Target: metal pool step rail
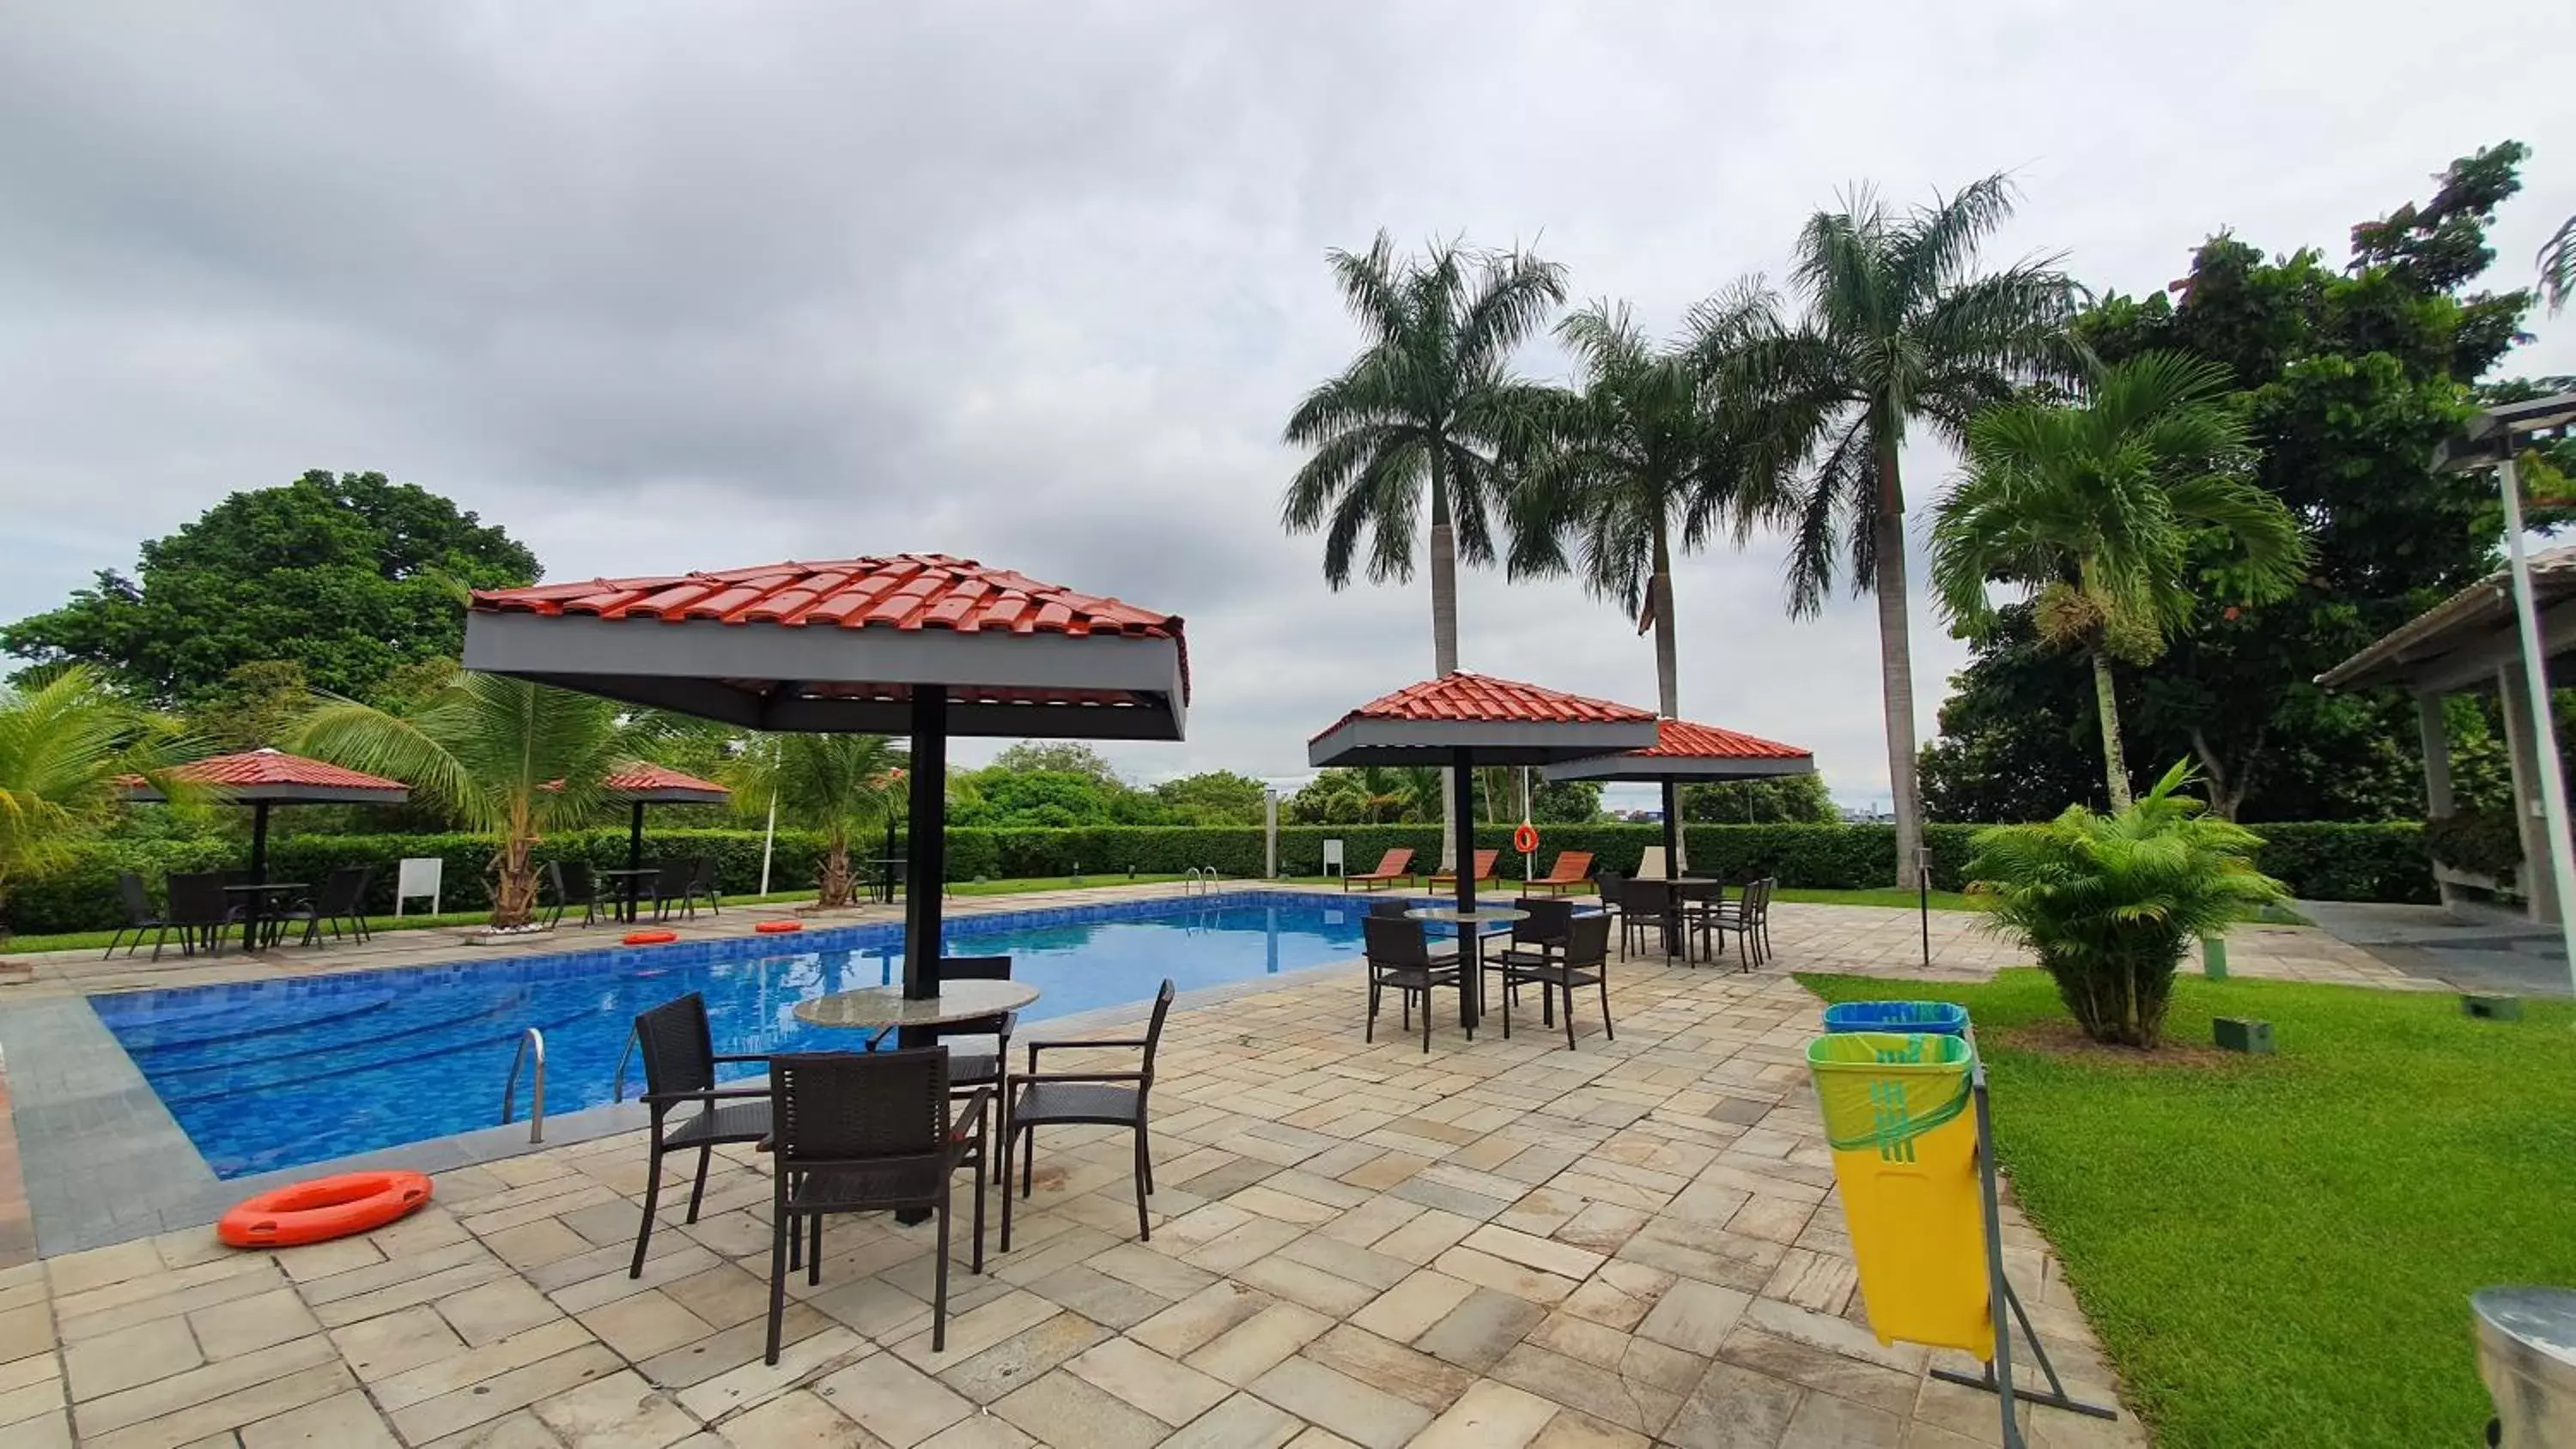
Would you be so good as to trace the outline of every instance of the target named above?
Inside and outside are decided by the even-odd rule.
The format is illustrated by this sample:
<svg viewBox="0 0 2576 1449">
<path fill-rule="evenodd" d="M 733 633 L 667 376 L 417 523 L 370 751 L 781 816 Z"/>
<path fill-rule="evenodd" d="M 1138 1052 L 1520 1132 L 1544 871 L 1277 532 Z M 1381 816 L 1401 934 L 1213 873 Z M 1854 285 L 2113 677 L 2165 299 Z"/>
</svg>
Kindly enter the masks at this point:
<svg viewBox="0 0 2576 1449">
<path fill-rule="evenodd" d="M 500 1118 L 501 1125 L 508 1125 L 514 1116 L 516 1087 L 522 1065 L 533 1055 L 533 1063 L 529 1141 L 533 1144 L 542 1144 L 545 1108 L 546 1053 L 543 1035 L 537 1027 L 525 1028 L 519 1039 L 505 1089 Z"/>
<path fill-rule="evenodd" d="M 1222 877 L 1213 866 L 1203 867 L 1190 867 L 1185 871 L 1182 892 L 1185 896 L 1195 894 L 1213 894 Z"/>
</svg>

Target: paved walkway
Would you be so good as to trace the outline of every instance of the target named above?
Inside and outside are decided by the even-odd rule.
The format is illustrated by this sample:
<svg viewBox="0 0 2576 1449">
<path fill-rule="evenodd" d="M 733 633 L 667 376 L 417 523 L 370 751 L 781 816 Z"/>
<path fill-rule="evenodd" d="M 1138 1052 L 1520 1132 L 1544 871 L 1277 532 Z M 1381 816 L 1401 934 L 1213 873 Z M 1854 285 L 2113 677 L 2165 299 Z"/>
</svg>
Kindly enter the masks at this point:
<svg viewBox="0 0 2576 1449">
<path fill-rule="evenodd" d="M 0 1445 L 205 1446 L 669 1446 L 1328 1446 L 1971 1445 L 1999 1440 L 1993 1399 L 1925 1377 L 1937 1356 L 1869 1334 L 1802 1058 L 1816 1004 L 1783 970 L 1919 970 L 1916 922 L 1902 912 L 1782 906 L 1775 969 L 1751 975 L 1632 962 L 1614 974 L 1615 1043 L 1584 1019 L 1580 1051 L 1545 1030 L 1417 1037 L 1361 1042 L 1355 972 L 1173 1015 L 1156 1095 L 1154 1238 L 1137 1244 L 1125 1140 L 1067 1130 L 1042 1142 L 1038 1193 L 986 1278 L 956 1275 L 947 1352 L 928 1351 L 929 1232 L 866 1217 L 833 1225 L 819 1288 L 795 1282 L 782 1365 L 759 1364 L 771 1183 L 755 1153 L 724 1157 L 698 1224 L 667 1215 L 642 1280 L 625 1276 L 645 1167 L 633 1133 L 445 1173 L 435 1205 L 372 1237 L 270 1254 L 233 1254 L 196 1228 L 0 1272 Z M 2078 1392 L 2108 1398 L 2115 1385 L 2046 1245 L 2006 1206 L 2007 1264 Z M 2373 977 L 2365 964 L 2295 932 L 2238 946 L 2241 973 Z M 2034 1444 L 2143 1444 L 2140 1428 L 2024 1409 Z M 1987 973 L 2010 954 L 1936 915 L 1935 956 L 1945 971 Z"/>
</svg>

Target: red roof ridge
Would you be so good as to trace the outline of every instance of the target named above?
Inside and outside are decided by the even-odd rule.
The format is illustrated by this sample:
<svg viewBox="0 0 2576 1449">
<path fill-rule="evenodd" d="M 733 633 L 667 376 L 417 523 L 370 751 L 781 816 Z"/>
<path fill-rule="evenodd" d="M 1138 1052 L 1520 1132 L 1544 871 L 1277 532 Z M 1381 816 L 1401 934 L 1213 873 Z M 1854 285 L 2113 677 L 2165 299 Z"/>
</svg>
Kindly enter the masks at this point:
<svg viewBox="0 0 2576 1449">
<path fill-rule="evenodd" d="M 1653 746 L 1626 753 L 1642 757 L 1737 758 L 1811 758 L 1811 750 L 1708 724 L 1666 717 L 1658 722 L 1658 742 Z"/>
<path fill-rule="evenodd" d="M 1358 718 L 1424 721 L 1482 720 L 1521 723 L 1637 723 L 1656 719 L 1654 712 L 1628 705 L 1472 671 L 1462 670 L 1412 684 L 1359 706 L 1312 738 L 1317 739 Z"/>
</svg>

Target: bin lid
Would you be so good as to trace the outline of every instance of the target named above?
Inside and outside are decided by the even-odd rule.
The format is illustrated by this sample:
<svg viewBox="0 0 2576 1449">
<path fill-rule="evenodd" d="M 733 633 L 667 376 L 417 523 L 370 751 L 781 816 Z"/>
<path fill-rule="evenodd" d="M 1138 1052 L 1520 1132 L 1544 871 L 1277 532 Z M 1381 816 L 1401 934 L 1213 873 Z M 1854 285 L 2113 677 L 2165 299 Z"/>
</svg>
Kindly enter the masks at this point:
<svg viewBox="0 0 2576 1449">
<path fill-rule="evenodd" d="M 2482 1333 L 2498 1333 L 2528 1349 L 2547 1356 L 2576 1371 L 2576 1290 L 2537 1286 L 2506 1286 L 2483 1289 L 2472 1296 L 2472 1309 L 2480 1321 Z"/>
</svg>

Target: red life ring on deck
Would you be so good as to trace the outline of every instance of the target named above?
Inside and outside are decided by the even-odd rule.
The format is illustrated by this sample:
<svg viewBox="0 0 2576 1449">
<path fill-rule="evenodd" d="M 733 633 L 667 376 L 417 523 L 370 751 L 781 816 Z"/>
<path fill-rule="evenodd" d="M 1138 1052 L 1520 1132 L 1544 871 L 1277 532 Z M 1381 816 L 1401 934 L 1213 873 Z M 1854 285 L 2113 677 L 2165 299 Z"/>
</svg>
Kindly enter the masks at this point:
<svg viewBox="0 0 2576 1449">
<path fill-rule="evenodd" d="M 1518 852 L 1526 854 L 1534 852 L 1538 848 L 1540 837 L 1533 824 L 1525 822 L 1518 826 L 1513 835 L 1513 848 Z"/>
<path fill-rule="evenodd" d="M 626 934 L 622 939 L 622 944 L 630 946 L 639 946 L 672 943 L 678 939 L 675 932 L 668 930 L 640 930 Z"/>
<path fill-rule="evenodd" d="M 754 931 L 759 934 L 770 935 L 792 933 L 801 931 L 803 922 L 794 920 L 767 920 L 755 924 Z"/>
<path fill-rule="evenodd" d="M 280 1247 L 316 1243 L 370 1230 L 392 1222 L 431 1200 L 432 1180 L 421 1173 L 396 1171 L 351 1173 L 318 1179 L 256 1195 L 225 1213 L 216 1226 L 219 1240 L 234 1247 Z"/>
</svg>

